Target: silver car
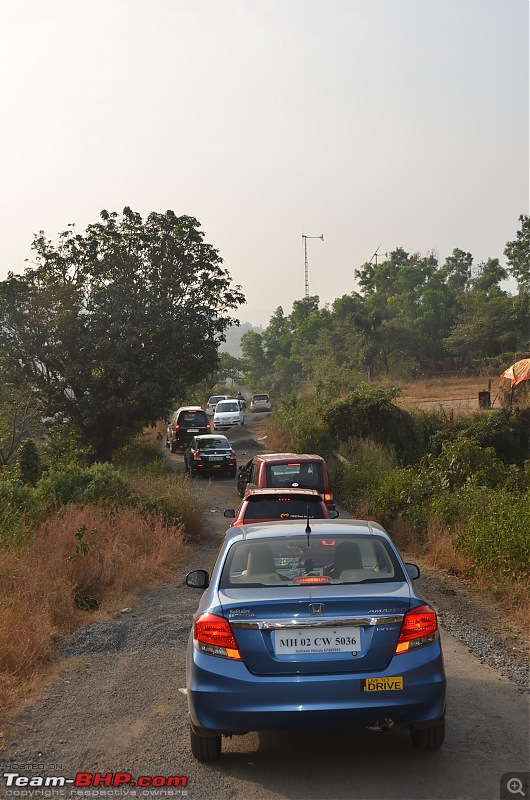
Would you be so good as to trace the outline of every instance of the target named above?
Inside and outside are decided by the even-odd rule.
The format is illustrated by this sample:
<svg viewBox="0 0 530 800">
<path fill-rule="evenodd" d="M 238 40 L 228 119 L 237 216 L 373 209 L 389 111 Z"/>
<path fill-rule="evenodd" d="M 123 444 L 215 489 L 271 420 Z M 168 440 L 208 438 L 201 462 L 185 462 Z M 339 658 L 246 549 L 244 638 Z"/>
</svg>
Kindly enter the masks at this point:
<svg viewBox="0 0 530 800">
<path fill-rule="evenodd" d="M 263 411 L 272 411 L 272 405 L 271 400 L 268 394 L 262 393 L 264 394 L 257 394 L 252 397 L 250 405 L 250 409 L 252 412 Z"/>
</svg>

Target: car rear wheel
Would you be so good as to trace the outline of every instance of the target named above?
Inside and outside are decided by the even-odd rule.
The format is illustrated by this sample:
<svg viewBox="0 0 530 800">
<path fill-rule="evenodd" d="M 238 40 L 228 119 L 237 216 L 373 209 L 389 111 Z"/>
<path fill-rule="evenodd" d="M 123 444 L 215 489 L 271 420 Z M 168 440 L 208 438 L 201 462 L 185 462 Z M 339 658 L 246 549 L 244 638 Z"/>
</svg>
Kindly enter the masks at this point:
<svg viewBox="0 0 530 800">
<path fill-rule="evenodd" d="M 171 453 L 176 453 L 177 451 L 177 443 L 172 441 L 170 444 L 170 447 Z"/>
<path fill-rule="evenodd" d="M 443 745 L 445 737 L 445 715 L 440 724 L 435 727 L 425 728 L 410 726 L 410 733 L 413 745 L 417 749 L 421 751 L 433 751 L 437 750 Z"/>
<path fill-rule="evenodd" d="M 222 735 L 205 737 L 197 735 L 190 726 L 190 734 L 191 750 L 193 755 L 198 761 L 207 762 L 217 759 L 221 755 Z"/>
</svg>

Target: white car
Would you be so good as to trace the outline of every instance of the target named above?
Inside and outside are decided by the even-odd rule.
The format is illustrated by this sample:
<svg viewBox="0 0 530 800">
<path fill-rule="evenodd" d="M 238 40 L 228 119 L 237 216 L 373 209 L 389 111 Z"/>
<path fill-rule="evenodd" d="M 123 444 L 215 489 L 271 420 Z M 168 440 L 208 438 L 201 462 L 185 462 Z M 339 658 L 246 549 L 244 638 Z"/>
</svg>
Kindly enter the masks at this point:
<svg viewBox="0 0 530 800">
<path fill-rule="evenodd" d="M 268 394 L 264 393 L 260 394 L 257 394 L 252 397 L 250 405 L 250 410 L 253 412 L 264 411 L 268 412 L 272 411 L 272 405 L 271 400 Z"/>
<path fill-rule="evenodd" d="M 213 396 L 209 398 L 206 408 L 206 412 L 208 416 L 213 416 L 214 414 L 217 403 L 223 400 L 231 399 L 230 396 L 222 395 L 224 396 Z"/>
<path fill-rule="evenodd" d="M 219 401 L 216 406 L 213 418 L 213 427 L 214 431 L 223 430 L 240 425 L 244 425 L 244 414 L 240 402 L 236 399 L 232 398 Z"/>
</svg>

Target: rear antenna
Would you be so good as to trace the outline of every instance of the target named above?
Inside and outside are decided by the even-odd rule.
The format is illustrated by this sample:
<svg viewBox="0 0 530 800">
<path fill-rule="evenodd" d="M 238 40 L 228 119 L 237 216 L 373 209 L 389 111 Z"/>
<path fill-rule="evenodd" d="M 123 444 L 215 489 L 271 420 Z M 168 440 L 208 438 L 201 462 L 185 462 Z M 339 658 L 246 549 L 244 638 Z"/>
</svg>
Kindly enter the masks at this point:
<svg viewBox="0 0 530 800">
<path fill-rule="evenodd" d="M 309 536 L 312 531 L 310 525 L 309 521 L 310 517 L 309 504 L 307 506 L 307 520 L 305 532 L 307 535 L 307 544 L 309 547 Z"/>
</svg>

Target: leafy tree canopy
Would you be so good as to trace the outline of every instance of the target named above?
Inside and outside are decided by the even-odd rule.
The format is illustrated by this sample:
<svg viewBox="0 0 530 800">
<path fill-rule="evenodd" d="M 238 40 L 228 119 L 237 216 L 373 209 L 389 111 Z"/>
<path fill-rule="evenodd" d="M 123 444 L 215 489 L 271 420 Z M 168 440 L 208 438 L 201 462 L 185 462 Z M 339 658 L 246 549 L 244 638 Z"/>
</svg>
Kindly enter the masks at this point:
<svg viewBox="0 0 530 800">
<path fill-rule="evenodd" d="M 70 225 L 54 245 L 41 231 L 34 239 L 35 264 L 21 276 L 11 274 L 0 285 L 0 345 L 43 403 L 45 415 L 62 414 L 73 423 L 98 460 L 108 460 L 114 451 L 150 423 L 167 414 L 172 398 L 213 371 L 217 364 L 219 344 L 224 340 L 224 331 L 234 321 L 227 312 L 245 301 L 239 287 L 234 287 L 217 251 L 205 241 L 196 218 L 176 215 L 173 211 L 149 214 L 145 221 L 127 206 L 121 215 L 102 210 L 99 221 L 80 234 Z"/>
<path fill-rule="evenodd" d="M 518 283 L 520 289 L 530 293 L 530 217 L 526 215 L 520 215 L 519 219 L 521 226 L 517 232 L 515 240 L 507 243 L 504 252 L 507 258 L 511 273 Z"/>
</svg>

